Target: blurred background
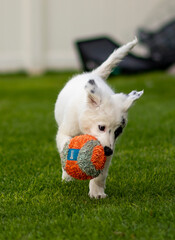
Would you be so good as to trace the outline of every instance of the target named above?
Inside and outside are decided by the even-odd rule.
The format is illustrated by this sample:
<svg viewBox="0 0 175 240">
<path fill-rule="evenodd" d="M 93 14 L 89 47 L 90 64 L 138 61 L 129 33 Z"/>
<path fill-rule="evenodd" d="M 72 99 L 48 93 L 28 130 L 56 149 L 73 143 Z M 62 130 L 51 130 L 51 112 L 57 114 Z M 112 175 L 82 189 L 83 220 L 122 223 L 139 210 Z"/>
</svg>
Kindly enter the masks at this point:
<svg viewBox="0 0 175 240">
<path fill-rule="evenodd" d="M 82 66 L 78 51 L 75 45 L 76 41 L 96 38 L 102 36 L 106 36 L 110 37 L 118 43 L 123 44 L 133 39 L 135 35 L 138 35 L 138 30 L 143 29 L 149 31 L 156 32 L 163 26 L 174 19 L 175 15 L 175 0 L 124 0 L 90 0 L 86 1 L 78 0 L 0 0 L 0 30 L 1 34 L 0 41 L 0 73 L 23 71 L 33 74 L 39 74 L 49 70 L 79 70 Z M 150 57 L 149 47 L 144 44 L 139 44 L 134 51 L 137 56 Z"/>
</svg>

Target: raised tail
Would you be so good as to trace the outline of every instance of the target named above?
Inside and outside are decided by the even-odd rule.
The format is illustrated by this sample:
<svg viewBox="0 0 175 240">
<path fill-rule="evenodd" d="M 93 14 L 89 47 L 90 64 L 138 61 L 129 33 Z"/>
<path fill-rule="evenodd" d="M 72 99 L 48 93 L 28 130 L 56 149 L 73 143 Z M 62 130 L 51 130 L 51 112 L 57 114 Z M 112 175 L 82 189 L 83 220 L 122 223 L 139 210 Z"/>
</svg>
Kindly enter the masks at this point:
<svg viewBox="0 0 175 240">
<path fill-rule="evenodd" d="M 132 41 L 126 44 L 115 50 L 114 51 L 107 59 L 107 60 L 100 65 L 97 69 L 93 70 L 93 73 L 98 75 L 99 76 L 103 79 L 106 80 L 112 71 L 114 67 L 116 67 L 128 53 L 137 43 L 138 41 L 136 37 L 134 37 L 136 38 Z"/>
</svg>

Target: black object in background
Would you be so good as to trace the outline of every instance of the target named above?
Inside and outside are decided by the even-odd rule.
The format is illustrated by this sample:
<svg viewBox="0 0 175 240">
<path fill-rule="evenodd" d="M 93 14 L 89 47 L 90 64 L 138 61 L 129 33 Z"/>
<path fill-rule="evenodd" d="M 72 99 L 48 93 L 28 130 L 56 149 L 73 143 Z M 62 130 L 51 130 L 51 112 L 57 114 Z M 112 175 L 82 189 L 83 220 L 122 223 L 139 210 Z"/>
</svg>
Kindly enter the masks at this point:
<svg viewBox="0 0 175 240">
<path fill-rule="evenodd" d="M 141 43 L 145 45 L 149 50 L 151 59 L 156 62 L 167 67 L 168 67 L 173 63 L 175 63 L 175 20 L 171 20 L 171 21 L 167 23 L 156 31 L 152 32 L 147 31 L 141 28 L 138 32 L 138 37 Z"/>
<path fill-rule="evenodd" d="M 149 71 L 161 69 L 162 70 L 166 69 L 175 63 L 175 20 L 172 20 L 156 31 L 152 32 L 149 32 L 143 29 L 138 30 L 138 35 L 139 41 L 147 47 L 150 53 L 150 57 L 141 57 L 134 54 L 129 53 L 114 70 L 112 74 L 127 73 L 136 73 Z M 82 65 L 84 71 L 90 71 L 94 69 L 107 59 L 110 54 L 115 50 L 113 49 L 119 48 L 121 45 L 107 36 L 101 36 L 103 37 L 80 40 L 79 39 L 76 43 L 77 48 Z"/>
<path fill-rule="evenodd" d="M 112 39 L 106 36 L 102 37 L 90 39 L 76 41 L 76 44 L 82 66 L 84 71 L 90 71 L 94 69 L 104 62 L 108 57 L 114 50 L 115 49 L 120 47 L 120 45 L 112 40 Z M 150 58 L 143 58 L 130 53 L 129 53 L 114 70 L 112 74 L 127 73 L 136 73 L 158 69 L 160 68 L 159 64 L 158 64 Z"/>
</svg>

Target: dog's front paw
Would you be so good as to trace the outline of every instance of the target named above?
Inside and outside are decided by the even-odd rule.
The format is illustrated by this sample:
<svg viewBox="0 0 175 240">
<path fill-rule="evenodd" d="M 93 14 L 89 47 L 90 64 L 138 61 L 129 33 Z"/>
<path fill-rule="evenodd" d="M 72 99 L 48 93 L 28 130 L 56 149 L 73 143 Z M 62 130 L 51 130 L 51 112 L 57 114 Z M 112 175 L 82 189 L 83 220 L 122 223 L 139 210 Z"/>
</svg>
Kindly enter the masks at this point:
<svg viewBox="0 0 175 240">
<path fill-rule="evenodd" d="M 92 198 L 100 199 L 101 198 L 106 198 L 107 196 L 104 191 L 104 187 L 97 185 L 92 179 L 90 182 L 90 186 L 89 197 Z"/>
<path fill-rule="evenodd" d="M 71 176 L 67 174 L 67 173 L 63 168 L 62 170 L 62 181 L 67 182 L 74 180 Z"/>
<path fill-rule="evenodd" d="M 95 193 L 89 192 L 89 197 L 92 198 L 99 199 L 108 197 L 107 196 L 107 194 L 106 194 L 103 192 L 104 193 L 100 192 L 102 193 L 98 192 Z"/>
</svg>

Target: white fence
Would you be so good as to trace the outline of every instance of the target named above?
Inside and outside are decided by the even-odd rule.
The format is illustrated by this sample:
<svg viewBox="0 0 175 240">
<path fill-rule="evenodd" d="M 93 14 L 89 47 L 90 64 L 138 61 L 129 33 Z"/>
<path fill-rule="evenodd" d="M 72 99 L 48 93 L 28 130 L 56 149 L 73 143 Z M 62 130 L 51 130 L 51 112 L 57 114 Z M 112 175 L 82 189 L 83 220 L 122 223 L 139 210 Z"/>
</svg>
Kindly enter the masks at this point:
<svg viewBox="0 0 175 240">
<path fill-rule="evenodd" d="M 68 69 L 66 68 L 77 69 L 79 66 L 77 56 L 73 44 L 76 39 L 104 35 L 109 35 L 121 42 L 125 42 L 132 39 L 135 35 L 138 27 L 143 26 L 147 17 L 161 0 L 90 0 L 86 1 L 82 0 L 0 0 L 0 72 L 24 70 L 33 73 L 39 73 L 47 69 Z"/>
</svg>

